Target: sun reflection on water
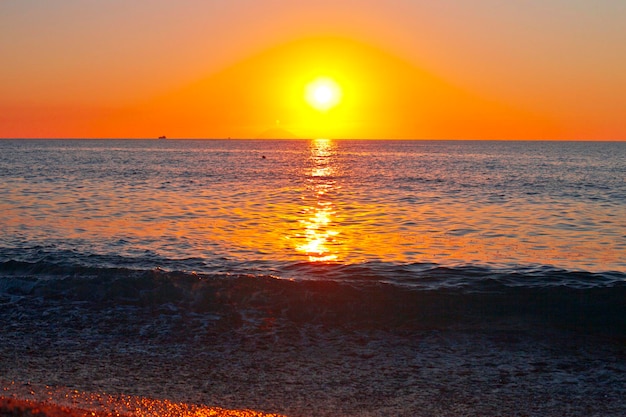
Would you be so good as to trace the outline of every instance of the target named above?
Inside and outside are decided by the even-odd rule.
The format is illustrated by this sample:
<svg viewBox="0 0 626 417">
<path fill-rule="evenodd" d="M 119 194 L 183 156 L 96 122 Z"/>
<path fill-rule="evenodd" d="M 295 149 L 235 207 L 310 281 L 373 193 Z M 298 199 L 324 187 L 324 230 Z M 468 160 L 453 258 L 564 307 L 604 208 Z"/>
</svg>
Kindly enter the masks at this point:
<svg viewBox="0 0 626 417">
<path fill-rule="evenodd" d="M 332 220 L 335 214 L 335 205 L 332 199 L 332 195 L 339 187 L 334 177 L 336 169 L 335 165 L 336 145 L 329 139 L 316 139 L 311 141 L 310 147 L 311 157 L 310 155 L 311 165 L 306 171 L 307 181 L 307 193 L 303 198 L 305 205 L 302 211 L 304 218 L 298 220 L 303 229 L 297 236 L 301 243 L 295 247 L 297 251 L 307 256 L 310 262 L 326 262 L 338 260 L 338 255 L 334 247 L 336 237 L 339 233 Z"/>
</svg>

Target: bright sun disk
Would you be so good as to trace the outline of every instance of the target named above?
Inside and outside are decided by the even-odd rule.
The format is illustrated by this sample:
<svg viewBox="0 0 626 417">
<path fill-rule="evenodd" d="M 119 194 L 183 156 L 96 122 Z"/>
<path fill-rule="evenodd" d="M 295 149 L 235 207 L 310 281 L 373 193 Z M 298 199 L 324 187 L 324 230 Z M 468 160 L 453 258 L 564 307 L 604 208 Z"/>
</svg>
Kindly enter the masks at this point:
<svg viewBox="0 0 626 417">
<path fill-rule="evenodd" d="M 317 110 L 322 111 L 326 111 L 336 106 L 340 102 L 342 93 L 339 85 L 334 80 L 325 77 L 321 77 L 307 84 L 305 91 L 305 98 L 309 105 L 310 105 Z"/>
</svg>

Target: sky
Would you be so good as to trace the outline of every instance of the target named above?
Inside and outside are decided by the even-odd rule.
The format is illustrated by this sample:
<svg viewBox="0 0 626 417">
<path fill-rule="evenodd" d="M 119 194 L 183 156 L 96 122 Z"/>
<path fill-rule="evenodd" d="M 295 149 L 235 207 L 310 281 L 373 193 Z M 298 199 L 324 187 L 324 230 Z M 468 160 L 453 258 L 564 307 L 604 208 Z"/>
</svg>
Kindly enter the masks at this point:
<svg viewBox="0 0 626 417">
<path fill-rule="evenodd" d="M 511 2 L 496 0 L 315 0 L 152 0 L 148 2 L 113 0 L 1 0 L 0 5 L 0 138 L 151 138 L 163 135 L 173 138 L 227 138 L 298 137 L 426 139 L 626 140 L 626 3 L 622 0 L 522 0 Z M 333 80 L 342 93 L 333 108 L 318 109 L 306 100 L 307 87 L 320 77 Z"/>
</svg>

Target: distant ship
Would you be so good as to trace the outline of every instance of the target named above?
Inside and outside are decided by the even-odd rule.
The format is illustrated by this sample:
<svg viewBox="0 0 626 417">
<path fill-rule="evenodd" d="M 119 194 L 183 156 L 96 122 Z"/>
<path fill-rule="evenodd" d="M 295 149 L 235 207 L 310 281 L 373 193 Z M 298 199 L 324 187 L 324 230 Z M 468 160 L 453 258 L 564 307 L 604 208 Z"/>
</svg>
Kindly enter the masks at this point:
<svg viewBox="0 0 626 417">
<path fill-rule="evenodd" d="M 158 139 L 163 140 L 167 139 L 167 137 L 165 136 L 159 136 Z"/>
</svg>

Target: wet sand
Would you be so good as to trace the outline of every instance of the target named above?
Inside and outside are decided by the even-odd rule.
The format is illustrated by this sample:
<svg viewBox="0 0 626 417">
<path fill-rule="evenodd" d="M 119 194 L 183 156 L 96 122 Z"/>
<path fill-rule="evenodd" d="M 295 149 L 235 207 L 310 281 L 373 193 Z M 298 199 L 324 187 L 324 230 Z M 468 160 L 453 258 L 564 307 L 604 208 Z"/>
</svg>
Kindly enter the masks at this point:
<svg viewBox="0 0 626 417">
<path fill-rule="evenodd" d="M 30 400 L 21 400 L 17 399 L 0 397 L 0 417 L 121 417 L 135 415 L 139 414 L 131 412 L 124 414 L 114 411 L 98 411 L 58 405 L 48 402 L 38 402 Z M 260 413 L 249 410 L 229 410 L 213 407 L 203 407 L 174 404 L 166 402 L 159 402 L 158 412 L 153 408 L 149 413 L 140 415 L 157 415 L 217 417 L 281 417 L 275 414 L 270 414 Z"/>
<path fill-rule="evenodd" d="M 97 345 L 50 346 L 43 343 L 19 354 L 11 346 L 11 338 L 3 338 L 0 344 L 0 372 L 5 397 L 45 401 L 78 410 L 104 411 L 137 416 L 190 415 L 264 415 L 260 414 L 219 414 L 209 407 L 275 413 L 292 417 L 337 416 L 351 417 L 376 416 L 621 416 L 626 415 L 626 349 L 621 341 L 595 335 L 585 336 L 565 331 L 547 330 L 541 333 L 523 328 L 511 329 L 509 322 L 506 329 L 438 329 L 406 332 L 328 330 L 313 326 L 272 331 L 260 329 L 257 334 L 224 334 L 206 342 L 205 348 L 200 350 L 178 343 L 152 345 L 146 341 L 131 339 L 113 344 L 103 341 Z"/>
</svg>

